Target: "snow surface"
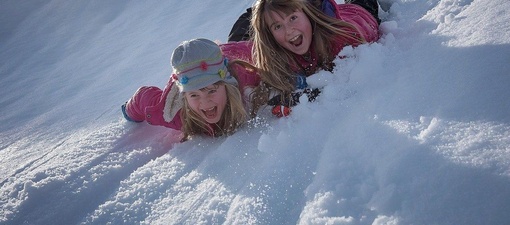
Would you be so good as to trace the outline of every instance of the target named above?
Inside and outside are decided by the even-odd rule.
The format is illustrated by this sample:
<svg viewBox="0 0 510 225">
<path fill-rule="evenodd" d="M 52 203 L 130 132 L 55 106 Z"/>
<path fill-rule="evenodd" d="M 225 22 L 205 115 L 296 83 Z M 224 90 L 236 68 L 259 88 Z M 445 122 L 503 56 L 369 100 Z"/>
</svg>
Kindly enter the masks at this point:
<svg viewBox="0 0 510 225">
<path fill-rule="evenodd" d="M 383 22 L 381 26 L 382 36 L 378 42 L 344 50 L 333 74 L 323 71 L 310 78 L 310 84 L 326 87 L 316 102 L 299 104 L 289 118 L 277 119 L 266 113 L 232 136 L 215 139 L 203 137 L 176 144 L 176 132 L 166 128 L 127 122 L 121 117 L 120 106 L 141 85 L 164 86 L 171 72 L 169 63 L 172 50 L 182 41 L 199 37 L 225 42 L 231 25 L 253 0 L 205 1 L 127 1 L 1 0 L 0 5 L 0 182 L 0 224 L 358 224 L 389 225 L 418 224 L 510 224 L 510 0 L 381 0 Z"/>
</svg>

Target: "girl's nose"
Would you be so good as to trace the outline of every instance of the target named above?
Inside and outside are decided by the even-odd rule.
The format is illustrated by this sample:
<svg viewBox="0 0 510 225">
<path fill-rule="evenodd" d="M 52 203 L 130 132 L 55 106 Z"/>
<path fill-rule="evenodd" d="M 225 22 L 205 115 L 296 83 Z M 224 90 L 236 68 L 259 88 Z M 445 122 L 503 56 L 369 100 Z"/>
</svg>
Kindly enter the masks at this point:
<svg viewBox="0 0 510 225">
<path fill-rule="evenodd" d="M 294 28 L 291 26 L 288 25 L 284 27 L 286 34 L 291 34 Z"/>
<path fill-rule="evenodd" d="M 206 104 L 210 102 L 212 100 L 208 97 L 204 97 L 200 98 L 200 103 L 202 104 Z"/>
</svg>

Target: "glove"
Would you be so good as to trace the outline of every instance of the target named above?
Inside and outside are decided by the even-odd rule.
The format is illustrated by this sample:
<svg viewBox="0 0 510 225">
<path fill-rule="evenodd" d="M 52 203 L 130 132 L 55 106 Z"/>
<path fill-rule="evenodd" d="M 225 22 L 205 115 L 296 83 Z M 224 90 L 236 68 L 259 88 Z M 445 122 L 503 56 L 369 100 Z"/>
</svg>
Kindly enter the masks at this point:
<svg viewBox="0 0 510 225">
<path fill-rule="evenodd" d="M 277 95 L 270 99 L 267 104 L 273 106 L 280 105 L 284 105 L 292 107 L 293 106 L 297 105 L 299 102 L 299 98 L 304 94 L 306 94 L 309 102 L 314 102 L 316 98 L 320 95 L 321 91 L 318 87 L 313 89 L 306 88 L 301 91 L 294 92 L 291 94 L 286 96 L 282 95 Z"/>
<path fill-rule="evenodd" d="M 274 106 L 272 110 L 272 114 L 278 117 L 288 116 L 290 114 L 291 110 L 291 108 L 283 105 L 276 105 L 278 106 Z"/>
<path fill-rule="evenodd" d="M 310 102 L 314 102 L 318 95 L 319 96 L 321 92 L 322 91 L 318 88 L 313 88 L 315 89 L 305 89 L 304 88 L 303 93 L 307 95 L 309 103 Z"/>
<path fill-rule="evenodd" d="M 320 88 L 308 89 L 308 88 L 301 91 L 298 91 L 286 96 L 284 95 L 279 95 L 275 96 L 268 101 L 268 105 L 274 106 L 272 110 L 272 114 L 278 117 L 288 116 L 291 111 L 291 107 L 297 105 L 299 102 L 299 98 L 304 94 L 306 94 L 309 102 L 313 102 L 321 92 Z"/>
</svg>

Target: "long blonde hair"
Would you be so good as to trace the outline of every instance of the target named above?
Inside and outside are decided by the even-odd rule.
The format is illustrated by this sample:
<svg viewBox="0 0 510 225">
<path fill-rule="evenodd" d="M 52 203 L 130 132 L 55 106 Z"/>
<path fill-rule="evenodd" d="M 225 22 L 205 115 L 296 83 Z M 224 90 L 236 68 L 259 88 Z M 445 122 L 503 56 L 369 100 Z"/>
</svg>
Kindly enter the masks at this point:
<svg viewBox="0 0 510 225">
<path fill-rule="evenodd" d="M 318 9 L 320 2 L 313 3 L 309 0 L 258 0 L 253 7 L 253 11 L 251 22 L 253 42 L 253 57 L 255 65 L 259 70 L 262 82 L 254 91 L 253 105 L 255 111 L 267 102 L 270 90 L 275 89 L 285 95 L 290 94 L 295 88 L 295 79 L 296 71 L 293 71 L 292 65 L 298 64 L 297 63 L 293 53 L 278 44 L 267 25 L 265 14 L 273 11 L 279 13 L 283 13 L 287 15 L 301 9 L 307 16 L 311 23 L 313 31 L 313 40 L 311 48 L 315 49 L 317 56 L 317 61 L 323 69 L 331 70 L 333 66 L 332 62 L 335 56 L 332 55 L 333 43 L 340 38 L 347 40 L 353 44 L 365 43 L 364 38 L 356 36 L 352 31 L 357 31 L 356 27 L 347 22 L 328 16 Z"/>
</svg>

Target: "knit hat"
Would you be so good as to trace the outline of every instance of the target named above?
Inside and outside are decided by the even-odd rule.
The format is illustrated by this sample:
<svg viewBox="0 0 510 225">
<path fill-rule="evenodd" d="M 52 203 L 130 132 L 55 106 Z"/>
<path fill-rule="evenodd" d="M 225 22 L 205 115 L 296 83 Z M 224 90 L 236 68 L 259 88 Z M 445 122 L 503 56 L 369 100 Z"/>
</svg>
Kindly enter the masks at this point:
<svg viewBox="0 0 510 225">
<path fill-rule="evenodd" d="M 227 59 L 222 54 L 220 47 L 215 43 L 207 39 L 200 38 L 182 42 L 174 51 L 171 60 L 174 73 L 172 77 L 179 88 L 180 92 L 192 91 L 201 89 L 221 80 L 234 85 L 238 84 L 235 78 L 228 73 L 227 66 Z"/>
</svg>

